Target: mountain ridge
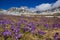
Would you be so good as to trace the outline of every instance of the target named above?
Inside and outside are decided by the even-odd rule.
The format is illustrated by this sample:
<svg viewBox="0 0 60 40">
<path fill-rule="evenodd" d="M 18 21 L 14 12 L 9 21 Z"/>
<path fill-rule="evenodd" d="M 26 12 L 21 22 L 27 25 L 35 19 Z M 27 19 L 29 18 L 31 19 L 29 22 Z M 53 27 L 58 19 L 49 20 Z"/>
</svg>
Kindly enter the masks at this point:
<svg viewBox="0 0 60 40">
<path fill-rule="evenodd" d="M 23 6 L 19 8 L 18 7 L 14 7 L 10 8 L 7 10 L 0 9 L 0 14 L 4 14 L 11 15 L 27 15 L 25 14 L 32 15 L 54 15 L 52 14 L 57 15 L 59 14 L 60 17 L 60 7 L 54 8 L 50 10 L 40 11 L 35 10 L 31 9 L 29 9 L 25 6 Z"/>
</svg>

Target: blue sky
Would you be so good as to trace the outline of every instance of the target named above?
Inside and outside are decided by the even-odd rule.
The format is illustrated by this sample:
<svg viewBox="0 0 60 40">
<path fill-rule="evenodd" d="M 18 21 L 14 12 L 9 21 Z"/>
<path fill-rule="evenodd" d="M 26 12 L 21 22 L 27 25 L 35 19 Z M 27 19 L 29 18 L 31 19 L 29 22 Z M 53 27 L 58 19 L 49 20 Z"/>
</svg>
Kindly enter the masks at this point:
<svg viewBox="0 0 60 40">
<path fill-rule="evenodd" d="M 5 9 L 7 9 L 13 7 L 18 7 L 25 6 L 30 7 L 34 7 L 41 4 L 46 3 L 53 3 L 57 1 L 58 0 L 0 0 L 0 8 Z"/>
</svg>

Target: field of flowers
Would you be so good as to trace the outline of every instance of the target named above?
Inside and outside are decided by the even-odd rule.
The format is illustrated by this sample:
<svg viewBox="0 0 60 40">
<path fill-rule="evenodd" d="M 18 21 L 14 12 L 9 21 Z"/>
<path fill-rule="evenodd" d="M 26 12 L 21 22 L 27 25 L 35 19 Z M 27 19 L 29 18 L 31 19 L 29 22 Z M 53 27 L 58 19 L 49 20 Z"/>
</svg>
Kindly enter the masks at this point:
<svg viewBox="0 0 60 40">
<path fill-rule="evenodd" d="M 0 40 L 60 40 L 60 18 L 54 17 L 25 17 L 21 16 L 23 17 L 19 16 L 1 16 L 0 14 Z"/>
</svg>

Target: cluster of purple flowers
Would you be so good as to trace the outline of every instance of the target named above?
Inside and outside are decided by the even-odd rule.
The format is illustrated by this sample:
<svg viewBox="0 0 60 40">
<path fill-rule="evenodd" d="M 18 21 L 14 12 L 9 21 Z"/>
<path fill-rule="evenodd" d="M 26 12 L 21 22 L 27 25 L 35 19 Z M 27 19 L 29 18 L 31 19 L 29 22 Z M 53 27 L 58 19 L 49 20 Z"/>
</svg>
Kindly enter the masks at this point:
<svg viewBox="0 0 60 40">
<path fill-rule="evenodd" d="M 51 30 L 55 28 L 58 28 L 56 29 L 60 28 L 60 24 L 56 23 L 52 23 L 54 24 L 44 24 L 44 27 L 47 29 L 51 29 Z"/>
<path fill-rule="evenodd" d="M 60 24 L 59 24 L 55 22 L 54 21 L 53 27 L 58 28 L 60 28 Z"/>
<path fill-rule="evenodd" d="M 40 19 L 40 22 L 32 22 L 32 21 L 30 21 L 27 23 L 27 20 L 24 20 L 24 19 L 20 19 L 17 22 L 15 22 L 11 19 L 10 21 L 9 19 L 5 18 L 3 20 L 0 20 L 0 27 L 2 27 L 5 30 L 2 33 L 5 38 L 5 36 L 12 36 L 13 35 L 14 36 L 15 40 L 19 40 L 22 37 L 22 35 L 20 31 L 21 31 L 21 28 L 22 27 L 21 24 L 25 24 L 24 27 L 22 28 L 22 30 L 24 30 L 24 32 L 23 33 L 27 32 L 30 33 L 31 32 L 32 34 L 35 34 L 36 32 L 37 27 L 39 28 L 37 25 L 34 24 L 39 24 L 41 26 L 41 23 L 46 29 L 49 29 L 49 28 L 60 28 L 60 24 L 56 22 L 53 22 L 53 24 L 51 25 L 49 24 L 49 19 L 48 18 L 42 18 Z M 39 35 L 43 35 L 46 34 L 46 32 L 40 30 L 38 30 L 38 32 L 37 32 Z M 57 39 L 57 35 L 60 35 L 58 33 L 55 34 L 54 39 Z M 9 28 L 6 28 L 7 25 L 11 25 L 9 26 L 10 27 L 10 31 Z M 47 23 L 48 22 L 48 23 Z M 14 35 L 13 34 L 14 34 Z"/>
<path fill-rule="evenodd" d="M 34 24 L 31 22 L 28 24 L 23 28 L 25 31 L 34 33 L 36 28 L 36 26 L 31 24 Z"/>
<path fill-rule="evenodd" d="M 2 19 L 4 20 L 0 20 L 0 26 L 1 24 L 0 28 L 1 27 L 5 30 L 3 31 L 2 32 L 2 33 L 5 38 L 9 36 L 12 36 L 12 32 L 14 32 L 14 36 L 18 38 L 17 39 L 22 37 L 22 34 L 18 32 L 20 32 L 20 23 L 18 21 L 17 24 L 16 22 L 17 26 L 16 28 L 14 24 L 15 24 L 15 22 L 12 21 L 14 20 Z M 10 28 L 10 30 L 7 28 L 6 27 L 8 24 L 11 25 Z"/>
</svg>

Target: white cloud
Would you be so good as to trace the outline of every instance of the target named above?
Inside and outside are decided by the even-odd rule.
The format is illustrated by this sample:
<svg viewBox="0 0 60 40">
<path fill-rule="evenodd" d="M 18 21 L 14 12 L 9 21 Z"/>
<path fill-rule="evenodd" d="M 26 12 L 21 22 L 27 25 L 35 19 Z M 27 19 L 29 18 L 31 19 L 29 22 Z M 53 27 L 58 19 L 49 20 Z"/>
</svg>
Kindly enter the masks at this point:
<svg viewBox="0 0 60 40">
<path fill-rule="evenodd" d="M 36 6 L 36 10 L 43 11 L 50 9 L 51 9 L 51 5 L 53 4 L 45 3 L 47 4 L 43 4 Z"/>
<path fill-rule="evenodd" d="M 55 8 L 56 7 L 60 7 L 60 0 L 57 0 L 53 5 L 52 7 Z"/>
<path fill-rule="evenodd" d="M 34 10 L 42 11 L 49 10 L 53 8 L 60 7 L 60 0 L 57 0 L 56 2 L 52 4 L 51 2 L 51 4 L 47 3 L 45 3 L 35 6 Z M 32 10 L 31 8 L 30 10 Z"/>
</svg>

